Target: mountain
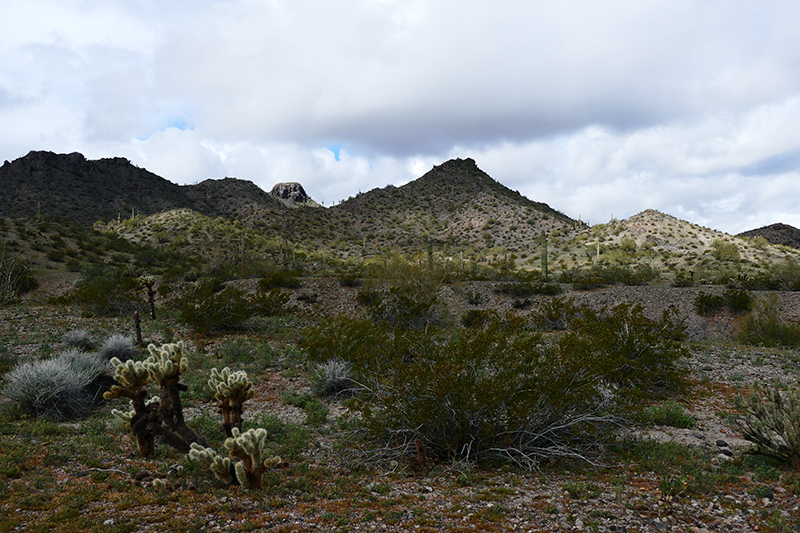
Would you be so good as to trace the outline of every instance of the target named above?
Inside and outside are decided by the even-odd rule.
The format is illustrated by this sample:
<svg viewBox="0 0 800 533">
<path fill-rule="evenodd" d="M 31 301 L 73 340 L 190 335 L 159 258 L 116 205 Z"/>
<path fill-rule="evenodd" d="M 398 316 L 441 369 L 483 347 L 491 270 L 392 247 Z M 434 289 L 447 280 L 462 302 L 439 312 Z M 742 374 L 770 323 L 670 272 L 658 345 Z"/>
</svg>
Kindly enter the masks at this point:
<svg viewBox="0 0 800 533">
<path fill-rule="evenodd" d="M 180 186 L 135 165 L 123 158 L 88 160 L 80 153 L 60 154 L 43 151 L 34 151 L 12 162 L 6 161 L 0 169 L 0 216 L 34 217 L 88 225 L 98 220 L 107 221 L 119 218 L 129 218 L 131 214 L 148 215 L 172 209 L 189 208 L 212 217 L 234 217 L 237 211 L 250 204 L 280 207 L 281 203 L 251 182 L 232 178 L 220 180 L 207 180 L 195 185 Z"/>
<path fill-rule="evenodd" d="M 509 252 L 519 252 L 538 247 L 541 231 L 548 233 L 569 233 L 581 226 L 578 222 L 543 203 L 533 201 L 497 182 L 479 168 L 473 159 L 452 159 L 435 167 L 418 179 L 400 187 L 389 186 L 363 193 L 331 208 L 331 212 L 345 216 L 354 221 L 353 231 L 359 234 L 365 243 L 383 246 L 393 243 L 410 246 L 418 246 L 429 242 L 484 249 L 502 248 Z"/>
<path fill-rule="evenodd" d="M 800 229 L 796 228 L 792 226 L 780 223 L 770 225 L 741 233 L 736 236 L 750 238 L 762 237 L 772 244 L 784 245 L 793 248 L 800 249 Z"/>
</svg>

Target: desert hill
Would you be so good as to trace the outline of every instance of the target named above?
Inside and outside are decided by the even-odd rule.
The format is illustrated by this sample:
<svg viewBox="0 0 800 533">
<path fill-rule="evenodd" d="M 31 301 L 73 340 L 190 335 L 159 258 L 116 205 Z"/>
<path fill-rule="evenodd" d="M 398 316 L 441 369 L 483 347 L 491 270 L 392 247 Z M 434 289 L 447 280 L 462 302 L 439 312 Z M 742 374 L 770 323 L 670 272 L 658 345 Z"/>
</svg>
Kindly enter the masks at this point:
<svg viewBox="0 0 800 533">
<path fill-rule="evenodd" d="M 800 249 L 800 229 L 796 228 L 792 226 L 780 223 L 770 225 L 741 233 L 737 235 L 738 237 L 755 239 L 753 238 L 761 237 L 773 244 L 777 244 Z"/>
<path fill-rule="evenodd" d="M 243 206 L 252 204 L 279 207 L 282 203 L 250 182 L 237 179 L 207 180 L 195 185 L 180 186 L 135 165 L 123 158 L 88 160 L 80 153 L 60 154 L 43 151 L 33 151 L 25 156 L 0 167 L 0 216 L 34 217 L 90 225 L 99 220 L 105 221 L 137 215 L 149 215 L 172 209 L 189 208 L 211 217 L 222 216 L 232 218 Z"/>
</svg>

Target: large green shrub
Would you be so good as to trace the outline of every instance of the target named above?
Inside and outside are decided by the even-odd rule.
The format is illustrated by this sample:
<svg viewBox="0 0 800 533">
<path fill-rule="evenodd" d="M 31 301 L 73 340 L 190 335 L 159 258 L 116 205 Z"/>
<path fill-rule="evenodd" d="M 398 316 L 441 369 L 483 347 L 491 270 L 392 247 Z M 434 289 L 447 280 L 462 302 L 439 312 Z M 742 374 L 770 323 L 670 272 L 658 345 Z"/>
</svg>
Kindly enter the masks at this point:
<svg viewBox="0 0 800 533">
<path fill-rule="evenodd" d="M 796 321 L 788 323 L 781 322 L 779 310 L 780 302 L 776 294 L 756 300 L 753 311 L 747 315 L 740 321 L 738 335 L 739 341 L 745 344 L 768 346 L 800 346 L 800 322 Z"/>
<path fill-rule="evenodd" d="M 205 333 L 215 330 L 241 329 L 247 320 L 254 316 L 268 316 L 278 314 L 288 310 L 286 306 L 290 296 L 280 289 L 273 289 L 266 292 L 262 290 L 252 293 L 237 285 L 225 284 L 213 279 L 204 279 L 191 285 L 176 297 L 174 302 L 180 313 L 180 319 L 194 330 L 201 333 Z"/>
<path fill-rule="evenodd" d="M 572 329 L 559 340 L 558 348 L 563 357 L 576 357 L 584 360 L 592 373 L 614 392 L 619 400 L 631 400 L 660 391 L 680 391 L 686 387 L 686 370 L 682 362 L 689 352 L 681 343 L 685 334 L 685 324 L 676 311 L 665 311 L 659 321 L 646 317 L 641 306 L 623 303 L 609 310 L 603 309 L 599 311 L 583 308 L 580 316 L 572 321 Z"/>
<path fill-rule="evenodd" d="M 136 275 L 125 269 L 107 267 L 103 265 L 94 265 L 85 272 L 83 277 L 72 290 L 56 300 L 57 302 L 78 304 L 88 312 L 96 315 L 109 316 L 117 316 L 145 309 L 145 304 L 139 296 L 140 286 Z"/>
<path fill-rule="evenodd" d="M 359 291 L 358 301 L 370 306 L 370 315 L 375 322 L 393 328 L 407 329 L 443 325 L 449 317 L 449 310 L 440 300 L 438 292 L 448 272 L 439 265 L 409 262 L 402 258 L 395 258 L 390 262 L 373 268 L 373 277 L 370 283 Z"/>
</svg>

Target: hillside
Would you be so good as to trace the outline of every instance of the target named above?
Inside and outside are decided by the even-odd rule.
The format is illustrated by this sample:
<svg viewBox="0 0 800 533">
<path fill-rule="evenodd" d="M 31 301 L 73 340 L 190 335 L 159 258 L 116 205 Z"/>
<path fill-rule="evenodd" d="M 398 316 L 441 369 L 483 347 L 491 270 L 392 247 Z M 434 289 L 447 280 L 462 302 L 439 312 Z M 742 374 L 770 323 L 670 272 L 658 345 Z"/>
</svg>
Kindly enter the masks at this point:
<svg viewBox="0 0 800 533">
<path fill-rule="evenodd" d="M 128 218 L 134 215 L 149 215 L 173 209 L 190 208 L 211 217 L 223 216 L 233 218 L 243 206 L 251 204 L 275 207 L 282 207 L 281 203 L 251 182 L 232 178 L 220 180 L 206 180 L 196 185 L 180 186 L 135 165 L 123 158 L 88 160 L 79 153 L 66 154 L 38 151 L 3 165 L 0 169 L 0 216 L 41 218 L 76 223 L 87 226 L 99 221 Z"/>
<path fill-rule="evenodd" d="M 780 223 L 770 225 L 741 233 L 737 235 L 738 237 L 754 239 L 760 237 L 771 243 L 800 249 L 800 229 L 796 228 L 792 226 Z"/>
</svg>

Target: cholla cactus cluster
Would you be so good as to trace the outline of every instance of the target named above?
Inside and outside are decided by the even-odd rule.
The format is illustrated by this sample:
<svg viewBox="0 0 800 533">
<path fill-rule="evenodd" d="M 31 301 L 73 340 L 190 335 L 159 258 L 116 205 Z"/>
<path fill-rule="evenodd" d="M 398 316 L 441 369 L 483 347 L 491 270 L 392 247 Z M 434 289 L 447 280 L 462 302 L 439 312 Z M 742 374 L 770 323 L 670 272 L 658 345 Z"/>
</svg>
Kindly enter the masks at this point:
<svg viewBox="0 0 800 533">
<path fill-rule="evenodd" d="M 132 400 L 133 414 L 120 412 L 119 417 L 127 421 L 137 441 L 142 456 L 153 457 L 155 448 L 154 444 L 156 435 L 162 436 L 167 443 L 181 451 L 188 451 L 190 443 L 202 440 L 184 421 L 179 391 L 186 389 L 180 382 L 180 375 L 188 369 L 188 361 L 185 356 L 183 342 L 174 343 L 166 344 L 159 348 L 151 344 L 148 348 L 150 356 L 143 361 L 121 361 L 117 358 L 112 358 L 111 362 L 115 369 L 115 379 L 118 384 L 113 386 L 103 396 L 108 399 L 126 397 Z M 149 394 L 147 387 L 151 382 L 159 382 L 159 401 L 146 401 Z"/>
<path fill-rule="evenodd" d="M 756 444 L 757 452 L 790 462 L 796 469 L 800 469 L 800 383 L 783 390 L 777 378 L 772 387 L 755 386 L 751 388 L 745 411 L 746 416 L 740 423 L 744 438 Z"/>
<path fill-rule="evenodd" d="M 226 366 L 221 372 L 212 367 L 211 376 L 208 382 L 209 387 L 214 391 L 219 410 L 223 417 L 223 430 L 227 438 L 233 437 L 232 429 L 241 430 L 242 422 L 243 403 L 253 397 L 252 383 L 244 371 L 232 371 Z"/>
<path fill-rule="evenodd" d="M 188 455 L 189 459 L 207 464 L 214 475 L 223 482 L 235 485 L 240 485 L 248 489 L 261 489 L 263 484 L 262 479 L 263 475 L 267 470 L 280 464 L 281 458 L 277 456 L 264 458 L 267 432 L 264 428 L 251 429 L 243 433 L 237 428 L 233 428 L 231 437 L 225 440 L 224 446 L 228 452 L 228 457 L 221 457 L 215 450 L 193 443 Z"/>
</svg>

